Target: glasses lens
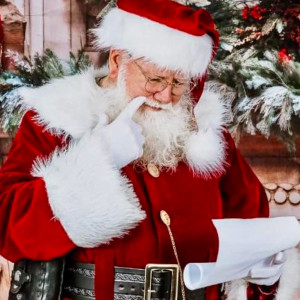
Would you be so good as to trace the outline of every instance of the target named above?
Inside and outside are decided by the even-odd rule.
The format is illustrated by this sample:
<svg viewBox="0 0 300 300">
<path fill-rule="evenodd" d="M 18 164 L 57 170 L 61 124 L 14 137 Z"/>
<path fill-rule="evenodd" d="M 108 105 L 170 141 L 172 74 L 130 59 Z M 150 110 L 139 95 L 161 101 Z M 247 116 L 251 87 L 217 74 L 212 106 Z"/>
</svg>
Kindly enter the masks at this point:
<svg viewBox="0 0 300 300">
<path fill-rule="evenodd" d="M 159 92 L 163 91 L 167 86 L 168 84 L 165 80 L 158 78 L 148 78 L 145 88 L 148 92 L 152 93 Z"/>
<path fill-rule="evenodd" d="M 145 86 L 146 91 L 150 93 L 155 93 L 163 91 L 169 84 L 166 80 L 158 78 L 148 78 L 148 79 Z M 187 82 L 181 83 L 176 82 L 171 84 L 172 86 L 172 94 L 178 96 L 182 95 L 187 89 L 189 85 L 189 84 L 188 80 Z"/>
</svg>

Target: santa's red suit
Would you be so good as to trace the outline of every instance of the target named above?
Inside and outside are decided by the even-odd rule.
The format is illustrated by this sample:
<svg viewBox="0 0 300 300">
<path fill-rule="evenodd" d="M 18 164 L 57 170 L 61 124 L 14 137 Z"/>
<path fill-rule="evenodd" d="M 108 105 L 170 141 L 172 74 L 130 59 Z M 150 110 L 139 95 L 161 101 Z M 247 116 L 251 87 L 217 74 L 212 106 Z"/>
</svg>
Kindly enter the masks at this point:
<svg viewBox="0 0 300 300">
<path fill-rule="evenodd" d="M 176 263 L 168 231 L 160 216 L 160 211 L 165 210 L 171 218 L 171 226 L 182 269 L 188 262 L 214 262 L 218 253 L 218 236 L 211 219 L 264 217 L 269 215 L 268 203 L 263 187 L 236 148 L 230 134 L 222 128 L 223 107 L 221 103 L 210 93 L 204 93 L 199 102 L 198 115 L 204 130 L 192 138 L 186 150 L 190 162 L 198 166 L 198 174 L 194 173 L 187 163 L 180 162 L 175 172 L 161 171 L 158 177 L 154 177 L 146 170 L 139 170 L 129 164 L 119 172 L 114 166 L 101 140 L 93 132 L 99 113 L 110 110 L 105 90 L 98 86 L 94 78 L 99 75 L 98 71 L 90 70 L 82 74 L 57 80 L 46 86 L 33 90 L 24 90 L 23 95 L 28 111 L 24 116 L 8 157 L 1 170 L 0 179 L 0 254 L 14 262 L 20 259 L 47 260 L 65 255 L 71 251 L 71 256 L 77 261 L 95 264 L 96 272 L 95 285 L 96 299 L 113 299 L 114 266 L 142 268 L 149 263 Z M 240 286 L 235 286 L 228 299 L 246 299 L 240 288 L 246 285 L 242 282 Z M 206 300 L 218 300 L 218 287 L 207 288 Z M 266 296 L 260 298 L 255 294 L 251 299 L 274 299 Z M 283 283 L 282 289 L 291 289 L 291 277 L 287 288 Z M 248 293 L 257 293 L 254 289 L 248 289 Z"/>
<path fill-rule="evenodd" d="M 144 268 L 148 263 L 176 264 L 175 254 L 168 229 L 159 216 L 162 209 L 168 213 L 181 267 L 190 262 L 215 262 L 218 254 L 218 235 L 211 219 L 223 218 L 251 218 L 269 216 L 268 202 L 263 188 L 236 148 L 230 135 L 224 128 L 224 109 L 221 102 L 210 92 L 204 93 L 200 98 L 195 114 L 199 131 L 192 134 L 186 143 L 184 151 L 185 161 L 180 162 L 175 171 L 156 170 L 154 165 L 146 171 L 130 164 L 120 170 L 116 168 L 107 146 L 95 130 L 102 112 L 108 115 L 115 109 L 113 99 L 107 89 L 98 86 L 95 79 L 106 75 L 92 69 L 82 74 L 56 80 L 42 88 L 22 91 L 23 103 L 27 111 L 23 118 L 9 154 L 0 172 L 0 254 L 14 262 L 24 258 L 34 260 L 48 260 L 68 254 L 76 261 L 95 264 L 96 277 L 94 286 L 97 300 L 109 300 L 114 298 L 114 267 Z M 205 72 L 218 43 L 218 36 L 213 21 L 206 11 L 192 9 L 168 0 L 118 0 L 118 7 L 109 12 L 95 33 L 99 48 L 125 49 L 133 59 L 142 57 L 164 69 L 179 71 L 189 77 L 203 80 Z M 293 262 L 287 261 L 276 296 L 276 300 L 294 300 L 299 275 L 293 273 L 290 267 Z M 228 300 L 246 300 L 247 282 L 242 280 L 227 285 Z M 273 299 L 277 286 L 263 295 L 255 285 L 248 289 L 248 300 Z M 218 287 L 214 286 L 206 289 L 206 300 L 218 300 Z M 201 84 L 197 90 L 201 94 Z"/>
</svg>

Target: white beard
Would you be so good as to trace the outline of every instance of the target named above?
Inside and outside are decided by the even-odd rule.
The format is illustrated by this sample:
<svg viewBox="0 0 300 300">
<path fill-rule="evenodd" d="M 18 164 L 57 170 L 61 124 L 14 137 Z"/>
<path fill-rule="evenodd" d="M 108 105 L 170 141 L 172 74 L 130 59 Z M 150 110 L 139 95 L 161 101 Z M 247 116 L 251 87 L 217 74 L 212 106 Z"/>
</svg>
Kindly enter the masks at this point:
<svg viewBox="0 0 300 300">
<path fill-rule="evenodd" d="M 188 96 L 183 96 L 177 105 L 157 111 L 150 110 L 138 111 L 133 118 L 133 120 L 142 126 L 145 140 L 143 156 L 136 162 L 136 164 L 145 168 L 148 163 L 152 163 L 161 168 L 166 168 L 174 170 L 178 164 L 179 161 L 185 159 L 185 154 L 184 152 L 186 141 L 193 131 L 192 125 L 191 100 Z M 153 102 L 153 100 L 149 100 L 148 101 Z"/>
<path fill-rule="evenodd" d="M 178 162 L 185 159 L 184 149 L 187 140 L 195 130 L 195 123 L 192 109 L 193 107 L 193 101 L 187 93 L 179 101 L 176 105 L 172 106 L 172 104 L 162 105 L 155 101 L 147 98 L 148 105 L 163 108 L 158 111 L 148 109 L 140 110 L 134 115 L 133 120 L 137 123 L 142 126 L 145 139 L 142 157 L 134 162 L 136 166 L 146 168 L 148 163 L 152 163 L 161 169 L 163 168 L 175 170 Z M 107 112 L 110 121 L 114 120 L 126 106 L 130 100 L 126 91 L 126 82 L 124 78 L 124 73 L 121 69 L 116 87 L 107 89 L 107 93 L 110 94 L 111 103 L 110 108 Z"/>
</svg>

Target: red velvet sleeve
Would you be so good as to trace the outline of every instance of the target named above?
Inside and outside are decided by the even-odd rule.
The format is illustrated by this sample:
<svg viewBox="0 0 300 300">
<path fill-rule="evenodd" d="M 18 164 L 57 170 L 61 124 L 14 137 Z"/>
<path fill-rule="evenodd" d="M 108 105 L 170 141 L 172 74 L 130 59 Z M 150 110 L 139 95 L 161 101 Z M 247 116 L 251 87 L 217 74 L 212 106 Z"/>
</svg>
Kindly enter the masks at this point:
<svg viewBox="0 0 300 300">
<path fill-rule="evenodd" d="M 14 262 L 24 258 L 38 260 L 47 260 L 64 255 L 75 247 L 74 243 L 70 240 L 59 221 L 55 220 L 49 204 L 44 181 L 41 178 L 33 177 L 30 173 L 34 162 L 37 157 L 47 157 L 57 147 L 61 147 L 63 143 L 59 137 L 46 132 L 43 126 L 37 124 L 31 119 L 36 115 L 31 110 L 24 115 L 20 127 L 14 139 L 11 149 L 5 162 L 0 171 L 0 255 L 1 255 Z"/>
<path fill-rule="evenodd" d="M 220 189 L 222 194 L 223 204 L 223 218 L 244 218 L 267 217 L 269 216 L 269 206 L 266 194 L 264 188 L 256 176 L 240 153 L 239 149 L 236 149 L 234 141 L 228 132 L 226 132 L 225 136 L 227 143 L 227 160 L 226 171 L 220 181 Z"/>
</svg>

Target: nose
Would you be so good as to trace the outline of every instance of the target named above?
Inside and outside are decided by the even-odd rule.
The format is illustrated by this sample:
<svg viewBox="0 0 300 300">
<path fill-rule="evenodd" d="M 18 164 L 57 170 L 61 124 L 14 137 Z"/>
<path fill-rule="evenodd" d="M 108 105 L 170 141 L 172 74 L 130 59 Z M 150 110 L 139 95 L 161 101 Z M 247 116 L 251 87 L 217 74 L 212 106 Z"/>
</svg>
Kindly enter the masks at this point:
<svg viewBox="0 0 300 300">
<path fill-rule="evenodd" d="M 168 84 L 166 88 L 160 92 L 158 92 L 154 94 L 154 99 L 162 103 L 167 104 L 171 102 L 172 102 L 172 85 L 170 84 Z"/>
</svg>

